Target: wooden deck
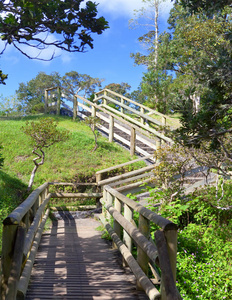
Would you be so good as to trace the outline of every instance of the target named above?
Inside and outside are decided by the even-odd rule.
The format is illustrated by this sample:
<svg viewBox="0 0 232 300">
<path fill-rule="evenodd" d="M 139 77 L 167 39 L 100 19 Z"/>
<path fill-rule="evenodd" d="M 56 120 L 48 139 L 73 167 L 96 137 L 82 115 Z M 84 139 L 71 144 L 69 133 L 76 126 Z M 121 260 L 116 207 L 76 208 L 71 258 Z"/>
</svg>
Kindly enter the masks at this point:
<svg viewBox="0 0 232 300">
<path fill-rule="evenodd" d="M 73 299 L 91 299 L 95 300 L 116 299 L 139 299 L 144 300 L 149 298 L 142 292 L 137 292 L 135 285 L 134 276 L 130 274 L 126 274 L 124 270 L 120 267 L 117 250 L 112 250 L 107 242 L 101 238 L 101 232 L 94 230 L 101 224 L 93 218 L 81 219 L 75 219 L 70 215 L 63 215 L 62 219 L 55 222 L 50 230 L 43 235 L 41 241 L 33 269 L 29 286 L 26 298 L 27 300 L 52 299 L 60 299 L 64 300 Z"/>
</svg>

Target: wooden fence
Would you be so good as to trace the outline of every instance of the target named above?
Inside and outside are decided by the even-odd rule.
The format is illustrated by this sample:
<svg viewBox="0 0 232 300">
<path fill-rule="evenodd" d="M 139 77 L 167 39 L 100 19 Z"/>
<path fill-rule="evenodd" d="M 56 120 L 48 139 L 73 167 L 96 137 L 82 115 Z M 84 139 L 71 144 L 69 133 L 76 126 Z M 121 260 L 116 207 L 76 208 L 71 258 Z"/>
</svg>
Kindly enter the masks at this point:
<svg viewBox="0 0 232 300">
<path fill-rule="evenodd" d="M 102 222 L 112 238 L 114 244 L 122 254 L 123 258 L 134 274 L 138 282 L 138 286 L 144 290 L 150 299 L 175 300 L 181 298 L 175 286 L 176 276 L 177 235 L 177 226 L 173 223 L 130 199 L 109 186 L 104 186 L 103 195 L 101 202 L 103 206 Z M 155 245 L 150 236 L 150 222 L 154 223 L 162 229 L 155 232 Z M 159 284 L 161 280 L 161 288 L 160 293 L 148 277 L 148 269 L 149 265 L 155 278 L 154 283 Z M 138 224 L 138 228 L 133 218 L 134 212 L 139 213 Z M 132 253 L 132 247 L 134 243 L 136 246 L 136 260 Z M 161 270 L 161 279 L 156 267 L 157 264 Z M 110 225 L 113 221 L 113 226 Z"/>
<path fill-rule="evenodd" d="M 2 256 L 1 297 L 2 300 L 16 300 L 24 299 L 27 289 L 35 257 L 40 241 L 44 226 L 49 214 L 49 208 L 46 207 L 51 198 L 79 198 L 83 199 L 94 198 L 99 199 L 103 195 L 100 193 L 73 193 L 59 192 L 49 193 L 49 185 L 75 186 L 77 185 L 70 183 L 45 183 L 31 193 L 28 198 L 13 211 L 3 222 L 2 249 Z M 78 184 L 82 186 L 86 184 Z"/>
<path fill-rule="evenodd" d="M 159 149 L 162 142 L 164 143 L 173 144 L 172 140 L 156 129 L 157 125 L 166 125 L 166 121 L 169 117 L 116 93 L 106 89 L 97 93 L 96 92 L 94 103 L 78 95 L 73 96 L 73 120 L 78 116 L 82 118 L 86 118 L 86 112 L 97 117 L 108 124 L 107 126 L 101 125 L 97 127 L 108 135 L 109 142 L 112 142 L 114 138 L 130 148 L 130 154 L 134 155 L 136 152 L 146 157 L 149 153 L 140 147 L 136 145 L 136 140 L 148 146 L 154 150 Z M 60 110 L 60 103 L 61 105 L 60 96 L 65 97 L 58 88 L 45 89 L 45 111 L 47 111 L 48 105 L 48 92 L 50 92 L 57 89 L 56 98 L 58 99 L 56 103 L 57 105 L 57 115 Z M 130 137 L 130 141 L 114 131 L 119 130 Z M 110 102 L 119 106 L 119 110 L 115 109 L 108 105 Z M 151 117 L 154 114 L 159 116 L 162 120 L 161 122 Z M 132 114 L 134 114 L 135 118 L 131 118 Z M 121 99 L 120 102 L 114 98 L 119 99 Z M 100 101 L 100 105 L 96 104 Z M 140 109 L 135 109 L 136 106 Z M 69 107 L 66 104 L 65 107 Z"/>
</svg>

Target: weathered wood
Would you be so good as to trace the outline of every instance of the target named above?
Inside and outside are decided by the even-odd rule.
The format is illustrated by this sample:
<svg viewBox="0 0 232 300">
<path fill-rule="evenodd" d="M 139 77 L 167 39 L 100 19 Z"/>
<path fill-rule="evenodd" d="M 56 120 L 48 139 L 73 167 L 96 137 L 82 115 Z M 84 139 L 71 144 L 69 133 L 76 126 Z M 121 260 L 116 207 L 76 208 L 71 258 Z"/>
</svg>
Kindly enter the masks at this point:
<svg viewBox="0 0 232 300">
<path fill-rule="evenodd" d="M 59 87 L 57 87 L 57 107 L 56 114 L 59 115 L 60 115 L 60 111 L 61 101 L 61 88 Z"/>
<path fill-rule="evenodd" d="M 4 219 L 3 224 L 6 225 L 12 224 L 16 225 L 21 223 L 20 222 L 29 209 L 33 206 L 40 194 L 41 193 L 48 187 L 48 183 L 47 182 L 45 183 L 39 187 L 28 196 L 26 200 L 17 207 L 8 217 Z"/>
<path fill-rule="evenodd" d="M 98 184 L 99 185 L 101 186 L 122 180 L 137 175 L 147 172 L 153 169 L 155 165 L 150 165 L 143 168 L 129 172 L 125 173 L 121 175 L 119 175 L 103 180 L 99 181 Z"/>
<path fill-rule="evenodd" d="M 6 294 L 6 300 L 15 300 L 16 298 L 18 282 L 19 281 L 22 263 L 23 253 L 24 240 L 25 238 L 26 228 L 22 226 L 18 226 L 17 230 L 16 239 L 14 247 L 14 252 L 12 261 L 12 265 L 10 275 L 8 280 L 8 284 Z"/>
<path fill-rule="evenodd" d="M 177 230 L 177 225 L 159 215 L 151 211 L 138 203 L 135 202 L 131 199 L 123 195 L 114 189 L 109 186 L 105 185 L 107 186 L 104 186 L 104 189 L 111 193 L 113 196 L 117 197 L 121 201 L 129 206 L 135 211 L 139 212 L 141 214 L 145 217 L 152 222 L 153 222 L 165 230 Z"/>
<path fill-rule="evenodd" d="M 121 239 L 121 226 L 119 222 L 114 218 L 113 224 L 113 228 L 119 238 Z M 115 196 L 114 201 L 114 206 L 116 211 L 120 214 L 121 214 L 122 206 L 120 199 L 119 201 Z M 108 206 L 110 205 L 108 205 L 104 207 L 106 208 L 108 212 L 109 211 L 107 207 Z M 116 248 L 116 245 L 113 244 L 113 247 Z M 111 208 L 111 205 L 110 206 Z"/>
<path fill-rule="evenodd" d="M 77 98 L 74 94 L 73 101 L 73 119 L 75 122 L 75 120 L 77 116 Z"/>
<path fill-rule="evenodd" d="M 140 122 L 135 120 L 124 114 L 120 114 L 122 113 L 118 111 L 116 112 L 121 116 L 115 115 L 115 110 L 109 106 L 97 106 L 97 105 L 78 95 L 76 95 L 77 97 L 91 106 L 95 105 L 98 109 L 107 114 L 112 116 L 121 122 L 129 126 L 130 127 L 132 127 L 132 123 L 134 122 L 133 126 L 137 132 L 141 132 L 140 133 L 145 135 L 150 136 L 150 134 L 157 136 L 169 143 L 173 143 L 173 141 L 169 138 L 165 137 L 164 135 L 160 133 L 156 130 L 140 123 Z M 87 106 L 83 104 L 80 103 L 80 107 L 81 106 L 86 110 L 91 112 L 91 109 Z M 118 127 L 118 123 L 115 123 L 115 126 Z M 103 119 L 105 117 L 101 116 L 102 120 Z M 128 120 L 128 121 L 124 119 L 125 118 L 129 119 Z M 85 117 L 84 114 L 83 117 Z M 116 139 L 116 134 L 115 137 Z"/>
<path fill-rule="evenodd" d="M 51 197 L 51 194 L 49 194 L 40 206 L 39 209 L 38 209 L 32 224 L 29 229 L 26 235 L 25 243 L 23 252 L 25 257 L 27 257 L 28 252 L 30 251 L 31 245 L 33 241 L 35 234 L 38 228 L 39 222 L 40 224 L 41 217 L 45 208 Z"/>
<path fill-rule="evenodd" d="M 35 237 L 35 239 L 32 247 L 30 253 L 29 257 L 24 268 L 18 284 L 17 300 L 24 300 L 26 293 L 28 285 L 30 278 L 31 272 L 34 262 L 36 253 L 39 246 L 40 240 L 42 235 L 43 229 L 49 214 L 49 209 L 47 209 L 47 210 L 40 225 Z"/>
<path fill-rule="evenodd" d="M 173 276 L 169 257 L 167 247 L 165 236 L 163 231 L 158 230 L 155 234 L 155 238 L 158 251 L 159 259 L 159 264 L 161 271 L 161 283 L 164 287 L 164 290 L 161 286 L 161 300 L 178 300 L 179 298 L 174 280 Z"/>
<path fill-rule="evenodd" d="M 47 114 L 48 104 L 48 89 L 45 89 L 45 96 L 44 94 L 45 100 L 44 109 L 44 113 Z"/>
<path fill-rule="evenodd" d="M 135 176 L 122 180 L 108 184 L 110 185 L 108 186 L 115 187 L 119 185 L 123 185 L 129 182 L 138 180 L 143 178 L 147 178 L 146 180 L 142 181 L 139 182 L 142 184 L 146 182 L 149 183 L 153 178 L 154 177 L 154 173 L 152 172 L 148 172 L 143 174 Z M 115 188 L 119 191 L 120 188 L 124 189 L 123 188 L 125 187 L 125 190 L 127 186 L 129 186 L 131 185 L 127 185 L 119 188 Z M 134 183 L 132 183 L 131 186 L 134 184 L 135 184 L 136 187 L 138 182 L 136 182 Z"/>
<path fill-rule="evenodd" d="M 158 253 L 156 248 L 154 244 L 149 241 L 143 234 L 128 221 L 115 209 L 112 206 L 108 205 L 106 207 L 107 209 L 116 221 L 119 224 L 124 228 L 133 239 L 136 243 L 136 244 L 140 246 L 144 252 L 146 252 L 149 258 L 155 263 Z M 115 228 L 114 229 L 116 232 Z"/>
<path fill-rule="evenodd" d="M 51 193 L 51 198 L 98 198 L 102 197 L 102 193 L 68 193 L 58 192 L 54 192 L 56 193 Z"/>
<path fill-rule="evenodd" d="M 171 119 L 170 117 L 161 113 L 146 106 L 144 106 L 144 105 L 130 99 L 115 92 L 108 89 L 105 89 L 96 93 L 95 94 L 95 100 L 93 101 L 98 101 L 98 95 L 100 95 L 105 91 L 109 92 L 109 93 L 119 97 L 125 100 L 125 101 L 140 107 L 141 108 L 143 108 L 148 111 L 148 115 L 153 114 L 155 114 L 161 116 L 165 116 L 167 118 Z"/>
<path fill-rule="evenodd" d="M 14 224 L 16 225 L 4 225 L 3 227 L 2 240 L 2 255 L 1 260 L 2 266 L 1 287 L 2 300 L 6 299 L 5 298 L 5 295 L 8 283 L 8 279 L 10 275 L 12 263 L 13 256 L 13 252 L 12 250 L 14 246 L 15 241 L 17 232 L 18 224 Z"/>
<path fill-rule="evenodd" d="M 136 132 L 135 130 L 132 126 L 131 130 L 130 143 L 130 155 L 133 156 L 134 156 L 135 152 L 135 148 Z"/>
<path fill-rule="evenodd" d="M 109 142 L 113 142 L 114 136 L 114 117 L 110 116 L 109 125 Z"/>
<path fill-rule="evenodd" d="M 131 253 L 132 251 L 132 240 L 130 236 L 124 228 L 123 230 L 123 241 L 126 246 Z M 125 205 L 124 206 L 124 216 L 127 221 L 131 223 L 131 221 L 133 218 L 133 211 L 129 206 Z M 108 203 L 109 205 L 111 204 L 109 203 Z M 110 194 L 109 192 L 108 194 Z"/>
<path fill-rule="evenodd" d="M 137 254 L 137 259 L 138 263 L 145 274 L 148 275 L 148 268 L 149 258 L 146 252 L 141 248 L 139 244 L 138 243 Z M 148 240 L 150 236 L 150 222 L 145 217 L 140 214 L 139 217 L 139 230 Z M 139 283 L 137 284 L 138 288 L 142 288 L 141 287 Z M 153 261 L 154 263 L 154 260 Z"/>
<path fill-rule="evenodd" d="M 80 186 L 97 186 L 97 183 L 77 183 L 79 182 L 75 183 L 70 183 L 54 182 L 50 182 L 47 184 L 51 185 L 60 186 L 74 186 L 72 187 L 76 188 Z"/>
<path fill-rule="evenodd" d="M 151 282 L 144 273 L 141 269 L 136 261 L 130 252 L 127 248 L 122 242 L 115 231 L 112 229 L 109 223 L 104 223 L 105 227 L 109 233 L 114 243 L 117 247 L 121 253 L 123 257 L 134 274 L 136 278 L 148 296 L 150 300 L 160 299 L 160 295 L 159 291 L 155 288 Z"/>
</svg>

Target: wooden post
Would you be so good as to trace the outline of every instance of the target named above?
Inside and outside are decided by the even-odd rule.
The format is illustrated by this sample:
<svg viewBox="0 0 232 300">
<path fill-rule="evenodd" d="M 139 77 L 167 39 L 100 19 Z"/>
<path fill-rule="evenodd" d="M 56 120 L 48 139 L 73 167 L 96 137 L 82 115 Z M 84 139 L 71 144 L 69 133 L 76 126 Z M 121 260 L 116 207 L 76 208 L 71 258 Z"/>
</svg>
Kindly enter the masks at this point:
<svg viewBox="0 0 232 300">
<path fill-rule="evenodd" d="M 92 117 L 96 117 L 96 108 L 93 104 L 92 109 L 92 114 L 91 112 Z"/>
<path fill-rule="evenodd" d="M 125 114 L 124 113 L 124 109 L 121 105 L 121 113 Z M 123 98 L 119 99 L 121 100 L 121 104 L 124 104 L 124 99 Z"/>
<path fill-rule="evenodd" d="M 130 144 L 130 154 L 132 157 L 135 153 L 135 143 L 136 135 L 135 128 L 131 127 L 131 131 Z"/>
<path fill-rule="evenodd" d="M 61 101 L 61 90 L 59 86 L 57 89 L 57 109 L 56 114 L 59 115 L 60 115 L 60 111 Z"/>
<path fill-rule="evenodd" d="M 163 126 L 166 126 L 166 117 L 162 116 L 162 122 Z"/>
<path fill-rule="evenodd" d="M 78 97 L 74 96 L 73 101 L 73 120 L 74 122 L 77 116 L 77 98 Z"/>
<path fill-rule="evenodd" d="M 114 219 L 113 229 L 120 239 L 121 239 L 121 225 Z M 114 204 L 115 209 L 120 213 L 121 213 L 122 207 L 121 201 L 115 197 Z M 113 248 L 117 249 L 117 247 L 113 242 Z"/>
<path fill-rule="evenodd" d="M 107 101 L 105 97 L 104 96 L 108 95 L 106 94 L 108 93 L 104 90 L 103 103 L 105 105 L 107 105 Z"/>
<path fill-rule="evenodd" d="M 8 278 L 9 280 L 12 265 L 13 257 L 13 252 L 12 250 L 14 246 L 17 232 L 18 228 L 18 224 L 14 225 L 10 224 L 11 225 L 4 225 L 3 227 L 2 242 L 2 255 L 1 259 L 2 265 L 1 288 L 1 292 L 2 300 L 5 300 L 6 293 L 8 285 Z"/>
<path fill-rule="evenodd" d="M 97 184 L 100 180 L 101 181 L 102 176 L 101 175 L 103 174 L 99 173 L 96 173 L 96 182 Z"/>
<path fill-rule="evenodd" d="M 177 252 L 177 230 L 165 230 L 164 233 L 166 239 L 168 252 L 171 266 L 172 271 L 174 280 L 175 283 L 176 279 L 176 270 Z"/>
<path fill-rule="evenodd" d="M 175 234 L 176 230 L 169 230 L 168 234 L 167 235 L 172 241 L 173 251 L 175 251 L 175 259 L 172 252 L 170 257 L 170 254 L 166 236 L 164 231 L 159 230 L 155 232 L 155 238 L 158 251 L 159 260 L 159 264 L 161 269 L 161 300 L 178 300 L 179 296 L 175 284 L 176 278 L 173 274 L 173 270 L 172 266 L 174 265 L 175 260 L 175 264 L 174 269 L 176 269 L 176 250 L 174 245 L 175 243 L 175 237 L 177 237 Z"/>
<path fill-rule="evenodd" d="M 148 267 L 149 259 L 146 253 L 138 246 L 137 253 L 137 259 L 138 263 L 142 269 L 145 274 L 148 275 Z M 140 214 L 139 217 L 139 230 L 148 240 L 150 236 L 150 221 Z M 139 283 L 137 281 L 137 287 L 140 291 L 141 289 L 141 287 Z"/>
<path fill-rule="evenodd" d="M 19 226 L 18 225 L 17 231 L 13 254 L 11 271 L 10 274 L 8 281 L 8 285 L 6 293 L 6 300 L 12 300 L 16 299 L 17 290 L 18 282 L 19 281 L 22 264 L 23 255 L 23 251 L 25 236 L 26 231 L 25 227 Z"/>
<path fill-rule="evenodd" d="M 159 151 L 161 148 L 161 139 L 157 139 L 159 140 L 156 140 L 156 151 Z"/>
<path fill-rule="evenodd" d="M 145 125 L 145 121 L 144 117 L 140 117 L 140 120 L 143 125 Z M 141 107 L 140 111 L 143 115 L 144 113 L 144 109 L 145 108 Z"/>
<path fill-rule="evenodd" d="M 108 192 L 107 193 L 106 197 L 107 195 L 107 205 L 112 205 L 114 200 L 114 196 Z M 111 215 L 107 210 L 107 214 L 106 217 L 108 222 L 110 223 Z"/>
<path fill-rule="evenodd" d="M 44 109 L 44 113 L 47 114 L 48 106 L 48 91 L 49 90 L 45 89 L 45 100 Z"/>
<path fill-rule="evenodd" d="M 132 252 L 132 239 L 128 233 L 124 230 L 123 231 L 123 241 L 126 246 L 130 252 L 131 254 Z M 124 216 L 130 223 L 133 219 L 133 211 L 128 205 L 124 204 Z M 123 260 L 123 265 L 126 266 L 127 266 L 127 264 L 125 260 Z"/>
<path fill-rule="evenodd" d="M 110 115 L 109 124 L 109 141 L 110 143 L 113 142 L 114 134 L 114 117 Z"/>
</svg>

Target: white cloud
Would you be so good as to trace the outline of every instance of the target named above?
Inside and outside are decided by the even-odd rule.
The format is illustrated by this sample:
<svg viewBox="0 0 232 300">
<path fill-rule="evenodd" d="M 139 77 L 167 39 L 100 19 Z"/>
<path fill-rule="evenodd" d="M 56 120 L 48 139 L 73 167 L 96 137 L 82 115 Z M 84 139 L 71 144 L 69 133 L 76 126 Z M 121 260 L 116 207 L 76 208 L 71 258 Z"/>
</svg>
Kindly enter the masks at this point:
<svg viewBox="0 0 232 300">
<path fill-rule="evenodd" d="M 98 11 L 102 14 L 107 13 L 113 14 L 115 18 L 122 16 L 124 16 L 130 18 L 134 15 L 134 10 L 139 9 L 144 6 L 144 3 L 140 0 L 110 0 L 98 0 L 97 3 L 99 3 L 98 7 Z M 165 18 L 168 16 L 169 12 L 173 5 L 173 1 L 172 3 L 171 0 L 164 0 L 161 4 L 160 15 L 164 17 Z"/>
</svg>

